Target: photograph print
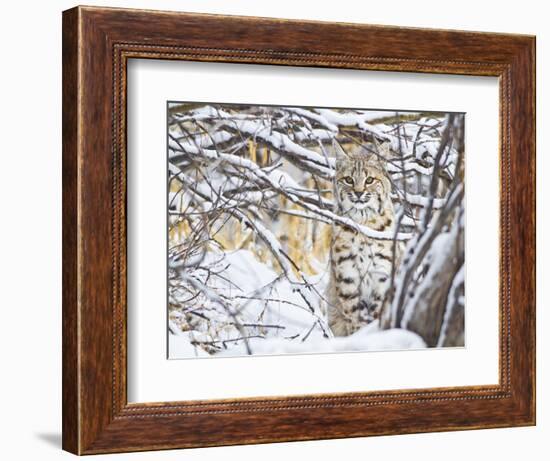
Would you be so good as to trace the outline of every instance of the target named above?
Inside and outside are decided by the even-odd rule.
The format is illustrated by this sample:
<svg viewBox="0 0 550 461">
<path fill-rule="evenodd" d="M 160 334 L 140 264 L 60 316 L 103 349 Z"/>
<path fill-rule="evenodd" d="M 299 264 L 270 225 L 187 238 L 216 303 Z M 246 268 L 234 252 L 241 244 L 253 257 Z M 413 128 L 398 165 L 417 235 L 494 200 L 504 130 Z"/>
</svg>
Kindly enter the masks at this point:
<svg viewBox="0 0 550 461">
<path fill-rule="evenodd" d="M 464 114 L 422 111 L 256 105 L 175 101 L 167 103 L 167 275 L 168 359 L 259 355 L 404 350 L 465 346 L 465 248 Z"/>
</svg>

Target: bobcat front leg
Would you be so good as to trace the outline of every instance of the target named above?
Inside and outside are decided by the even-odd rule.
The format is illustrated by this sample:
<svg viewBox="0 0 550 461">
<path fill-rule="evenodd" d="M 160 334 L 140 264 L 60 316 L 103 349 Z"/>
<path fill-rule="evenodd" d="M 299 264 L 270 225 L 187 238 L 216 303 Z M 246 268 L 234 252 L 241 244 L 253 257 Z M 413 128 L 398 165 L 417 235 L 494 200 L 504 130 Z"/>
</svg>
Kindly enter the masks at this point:
<svg viewBox="0 0 550 461">
<path fill-rule="evenodd" d="M 355 261 L 357 257 L 350 245 L 336 242 L 333 248 L 331 273 L 329 293 L 328 320 L 332 331 L 335 336 L 346 336 L 354 332 L 357 328 L 357 311 L 360 304 L 360 285 L 361 281 L 357 266 Z"/>
</svg>

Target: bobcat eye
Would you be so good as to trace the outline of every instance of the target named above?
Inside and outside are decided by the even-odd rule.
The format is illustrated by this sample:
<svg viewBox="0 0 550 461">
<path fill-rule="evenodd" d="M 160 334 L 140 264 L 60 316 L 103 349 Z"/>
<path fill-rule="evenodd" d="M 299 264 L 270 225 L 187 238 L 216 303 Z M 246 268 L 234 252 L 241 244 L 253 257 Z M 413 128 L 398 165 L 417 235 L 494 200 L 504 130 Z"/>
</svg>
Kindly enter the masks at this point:
<svg viewBox="0 0 550 461">
<path fill-rule="evenodd" d="M 372 177 L 368 177 L 365 181 L 366 184 L 372 184 L 374 182 L 374 178 Z"/>
<path fill-rule="evenodd" d="M 354 182 L 352 177 L 350 176 L 346 176 L 348 177 L 344 177 L 343 180 L 346 184 L 352 185 Z"/>
</svg>

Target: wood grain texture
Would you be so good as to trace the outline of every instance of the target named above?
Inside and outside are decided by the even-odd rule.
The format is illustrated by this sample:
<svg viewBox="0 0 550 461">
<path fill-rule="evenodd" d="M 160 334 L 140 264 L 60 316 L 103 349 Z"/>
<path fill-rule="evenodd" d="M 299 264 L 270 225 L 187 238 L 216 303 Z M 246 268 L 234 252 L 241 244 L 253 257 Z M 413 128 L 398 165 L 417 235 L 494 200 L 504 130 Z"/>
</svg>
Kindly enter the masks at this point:
<svg viewBox="0 0 550 461">
<path fill-rule="evenodd" d="M 64 449 L 74 453 L 79 451 L 78 435 L 80 426 L 78 409 L 79 389 L 78 372 L 79 368 L 78 353 L 78 248 L 78 205 L 77 201 L 78 175 L 77 165 L 78 157 L 78 10 L 71 10 L 63 16 L 62 75 L 62 102 L 63 108 L 62 131 L 62 220 L 62 283 L 63 287 L 62 298 L 62 393 L 63 407 L 62 436 Z"/>
<path fill-rule="evenodd" d="M 63 13 L 63 448 L 79 454 L 314 439 L 527 425 L 535 423 L 535 67 L 535 37 L 510 35 L 238 17 L 81 7 Z M 440 389 L 208 401 L 128 404 L 126 396 L 126 81 L 126 62 L 134 58 L 206 61 L 498 76 L 500 80 L 501 238 L 500 285 L 500 381 L 498 385 Z"/>
</svg>

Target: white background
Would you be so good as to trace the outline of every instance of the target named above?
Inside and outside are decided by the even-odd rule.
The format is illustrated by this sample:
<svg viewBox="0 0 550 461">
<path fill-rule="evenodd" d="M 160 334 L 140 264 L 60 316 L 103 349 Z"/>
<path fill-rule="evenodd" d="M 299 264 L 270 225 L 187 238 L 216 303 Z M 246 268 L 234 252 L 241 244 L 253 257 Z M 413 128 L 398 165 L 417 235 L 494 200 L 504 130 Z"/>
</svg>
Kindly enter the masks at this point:
<svg viewBox="0 0 550 461">
<path fill-rule="evenodd" d="M 498 251 L 499 167 L 498 144 L 499 95 L 497 78 L 418 74 L 211 63 L 186 63 L 171 61 L 135 60 L 128 65 L 128 241 L 128 342 L 128 399 L 133 402 L 140 402 L 343 392 L 466 385 L 488 385 L 498 383 Z M 466 348 L 391 352 L 344 353 L 182 360 L 166 360 L 166 221 L 166 100 L 194 100 L 244 103 L 407 109 L 466 112 Z M 219 377 L 232 376 L 230 380 Z"/>
<path fill-rule="evenodd" d="M 0 94 L 0 190 L 2 217 L 0 248 L 1 271 L 0 302 L 2 309 L 0 344 L 2 363 L 1 456 L 6 459 L 68 459 L 71 455 L 60 452 L 61 400 L 61 21 L 60 11 L 75 5 L 70 1 L 29 2 L 5 3 L 0 20 L 2 63 Z M 550 387 L 548 319 L 548 283 L 544 284 L 550 253 L 541 235 L 550 233 L 550 219 L 539 212 L 538 221 L 538 423 L 537 427 L 338 440 L 118 455 L 116 459 L 156 460 L 171 459 L 210 460 L 340 459 L 348 457 L 420 460 L 461 460 L 486 456 L 498 460 L 547 459 L 550 433 L 550 413 L 548 391 Z M 537 34 L 538 62 L 538 210 L 544 210 L 550 190 L 550 181 L 540 180 L 550 174 L 548 159 L 541 154 L 550 149 L 549 135 L 541 129 L 550 125 L 548 89 L 542 84 L 550 78 L 550 34 L 544 2 L 529 0 L 518 2 L 485 2 L 464 0 L 460 2 L 394 0 L 390 3 L 349 0 L 330 2 L 234 0 L 229 1 L 121 1 L 109 0 L 111 6 L 120 6 L 370 23 Z M 89 0 L 88 4 L 102 4 Z"/>
</svg>

